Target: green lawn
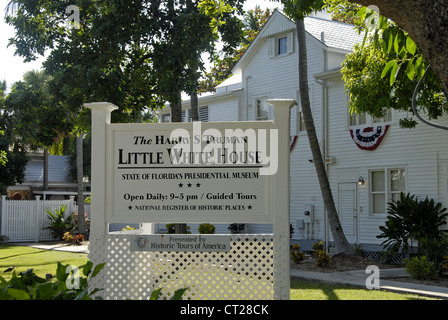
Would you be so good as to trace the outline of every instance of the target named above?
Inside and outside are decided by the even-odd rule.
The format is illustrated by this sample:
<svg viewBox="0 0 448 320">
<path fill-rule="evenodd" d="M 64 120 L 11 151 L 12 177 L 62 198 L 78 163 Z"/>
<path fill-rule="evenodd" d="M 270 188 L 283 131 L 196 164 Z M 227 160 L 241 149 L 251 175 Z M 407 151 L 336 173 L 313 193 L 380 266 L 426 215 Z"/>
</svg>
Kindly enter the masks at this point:
<svg viewBox="0 0 448 320">
<path fill-rule="evenodd" d="M 64 264 L 68 264 L 81 267 L 88 261 L 88 255 L 84 253 L 76 253 L 38 249 L 24 246 L 14 246 L 4 245 L 0 247 L 0 275 L 8 281 L 11 273 L 2 272 L 7 268 L 14 265 L 16 266 L 16 272 L 21 272 L 33 268 L 35 273 L 39 276 L 45 278 L 46 273 L 50 273 L 54 275 L 58 261 Z M 421 296 L 401 294 L 376 290 L 370 290 L 351 287 L 343 285 L 333 285 L 315 282 L 291 279 L 291 300 L 425 300 L 430 299 Z"/>
<path fill-rule="evenodd" d="M 16 246 L 2 245 L 0 248 L 0 274 L 4 279 L 9 280 L 11 273 L 4 273 L 5 269 L 11 266 L 16 266 L 16 273 L 18 273 L 33 268 L 35 273 L 39 276 L 44 278 L 47 273 L 55 275 L 57 264 L 58 261 L 65 264 L 81 267 L 88 261 L 88 255 L 84 253 L 73 253 L 69 252 L 45 250 L 24 246 Z"/>
<path fill-rule="evenodd" d="M 291 279 L 291 288 L 290 299 L 293 300 L 437 300 L 435 299 L 409 294 L 402 294 L 380 290 L 371 290 L 348 286 L 343 284 L 339 285 L 329 284 L 295 279 Z"/>
</svg>

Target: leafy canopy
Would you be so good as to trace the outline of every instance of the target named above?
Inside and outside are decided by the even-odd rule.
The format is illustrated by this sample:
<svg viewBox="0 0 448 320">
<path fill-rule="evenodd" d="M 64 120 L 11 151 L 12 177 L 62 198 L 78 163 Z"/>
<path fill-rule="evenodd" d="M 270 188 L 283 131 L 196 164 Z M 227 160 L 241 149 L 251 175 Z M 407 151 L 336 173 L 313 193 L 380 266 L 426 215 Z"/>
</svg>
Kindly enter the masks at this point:
<svg viewBox="0 0 448 320">
<path fill-rule="evenodd" d="M 418 47 L 408 34 L 391 21 L 377 14 L 373 10 L 363 7 L 357 12 L 360 19 L 358 26 L 359 30 L 365 32 L 365 39 L 363 44 L 356 45 L 351 53 L 347 55 L 341 69 L 346 90 L 350 97 L 349 107 L 352 113 L 368 113 L 376 117 L 383 117 L 388 109 L 407 111 L 409 116 L 400 119 L 400 126 L 408 128 L 414 127 L 417 123 L 412 117 L 412 96 L 417 83 L 423 76 L 427 63 Z M 446 101 L 441 86 L 434 73 L 430 72 L 423 83 L 417 98 L 417 104 L 420 111 L 425 112 L 430 119 L 436 119 L 448 111 Z"/>
</svg>

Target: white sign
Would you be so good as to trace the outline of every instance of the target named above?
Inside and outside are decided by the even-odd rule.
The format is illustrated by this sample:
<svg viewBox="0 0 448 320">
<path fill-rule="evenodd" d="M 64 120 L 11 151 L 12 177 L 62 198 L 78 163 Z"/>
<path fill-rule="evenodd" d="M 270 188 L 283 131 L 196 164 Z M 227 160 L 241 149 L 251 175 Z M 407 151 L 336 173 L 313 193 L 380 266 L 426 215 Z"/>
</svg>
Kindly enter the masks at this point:
<svg viewBox="0 0 448 320">
<path fill-rule="evenodd" d="M 171 252 L 171 251 L 178 252 L 228 252 L 230 249 L 230 235 L 220 235 L 136 235 L 131 237 L 130 243 L 131 251 L 153 251 L 160 252 L 164 251 Z"/>
<path fill-rule="evenodd" d="M 257 123 L 246 123 L 247 128 L 234 128 L 222 127 L 217 123 L 186 123 L 145 125 L 136 130 L 136 124 L 132 125 L 132 131 L 128 125 L 111 125 L 109 134 L 113 143 L 108 152 L 113 164 L 111 182 L 113 187 L 112 194 L 111 222 L 183 222 L 232 223 L 236 222 L 253 223 L 272 222 L 272 176 L 277 170 L 277 150 L 272 145 L 276 146 L 276 130 L 272 129 L 272 123 Z"/>
</svg>

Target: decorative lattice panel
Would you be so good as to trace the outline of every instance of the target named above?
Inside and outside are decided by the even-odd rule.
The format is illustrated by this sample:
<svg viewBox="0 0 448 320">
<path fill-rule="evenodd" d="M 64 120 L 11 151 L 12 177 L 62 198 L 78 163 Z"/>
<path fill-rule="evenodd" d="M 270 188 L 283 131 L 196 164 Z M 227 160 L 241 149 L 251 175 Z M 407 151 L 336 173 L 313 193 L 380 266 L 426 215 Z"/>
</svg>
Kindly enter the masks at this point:
<svg viewBox="0 0 448 320">
<path fill-rule="evenodd" d="M 230 252 L 136 252 L 130 250 L 130 237 L 125 235 L 109 235 L 104 239 L 90 239 L 90 260 L 95 263 L 106 262 L 106 267 L 101 271 L 101 276 L 92 283 L 92 287 L 103 288 L 100 294 L 104 299 L 133 300 L 148 299 L 153 291 L 158 288 L 162 288 L 162 299 L 169 299 L 177 289 L 189 287 L 182 299 L 202 300 L 223 299 L 240 299 L 245 300 L 274 299 L 274 278 L 273 235 L 239 235 L 231 235 Z"/>
</svg>

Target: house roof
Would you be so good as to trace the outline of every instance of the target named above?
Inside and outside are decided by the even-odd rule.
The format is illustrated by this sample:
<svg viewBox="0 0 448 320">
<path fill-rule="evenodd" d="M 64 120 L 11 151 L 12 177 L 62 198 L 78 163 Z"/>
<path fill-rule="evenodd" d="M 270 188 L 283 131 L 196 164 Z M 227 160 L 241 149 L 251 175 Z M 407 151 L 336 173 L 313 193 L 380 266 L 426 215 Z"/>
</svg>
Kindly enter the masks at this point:
<svg viewBox="0 0 448 320">
<path fill-rule="evenodd" d="M 349 52 L 356 43 L 362 41 L 362 36 L 357 33 L 353 25 L 331 20 L 321 18 L 313 16 L 309 16 L 304 19 L 306 33 L 319 43 L 331 50 Z M 232 72 L 237 73 L 249 61 L 259 46 L 263 43 L 266 38 L 282 33 L 294 31 L 297 28 L 294 22 L 277 9 L 274 12 L 265 24 L 262 29 L 235 66 Z"/>
<path fill-rule="evenodd" d="M 304 20 L 306 31 L 314 37 L 323 43 L 328 47 L 347 51 L 351 51 L 355 44 L 362 41 L 363 36 L 357 33 L 353 25 L 331 20 L 328 20 L 316 17 L 306 17 Z"/>
</svg>

